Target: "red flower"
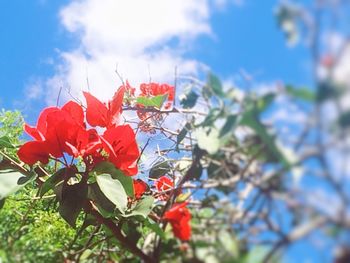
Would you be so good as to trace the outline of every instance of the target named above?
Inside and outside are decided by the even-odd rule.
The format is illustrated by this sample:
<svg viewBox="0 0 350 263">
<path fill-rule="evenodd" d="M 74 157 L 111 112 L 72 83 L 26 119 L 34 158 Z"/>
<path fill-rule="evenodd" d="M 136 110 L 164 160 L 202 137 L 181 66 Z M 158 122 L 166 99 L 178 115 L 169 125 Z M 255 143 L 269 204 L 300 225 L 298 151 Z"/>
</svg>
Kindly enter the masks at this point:
<svg viewBox="0 0 350 263">
<path fill-rule="evenodd" d="M 173 205 L 172 208 L 165 212 L 163 219 L 167 220 L 170 224 L 171 224 L 174 235 L 178 238 L 183 241 L 187 241 L 190 239 L 191 233 L 191 225 L 190 227 L 191 214 L 187 207 L 186 208 L 187 202 L 184 202 L 184 203 L 177 204 L 179 203 Z"/>
<path fill-rule="evenodd" d="M 81 156 L 89 169 L 94 167 L 97 163 L 104 160 L 108 160 L 127 175 L 134 175 L 138 172 L 137 163 L 140 153 L 135 138 L 135 133 L 129 125 L 116 126 L 117 120 L 121 112 L 121 108 L 124 92 L 124 86 L 115 93 L 112 100 L 107 106 L 99 101 L 89 93 L 85 92 L 88 106 L 86 112 L 86 117 L 92 126 L 97 125 L 102 126 L 107 128 L 101 137 L 95 129 L 86 130 L 86 126 L 84 120 L 84 112 L 81 105 L 71 101 L 65 104 L 62 108 L 52 107 L 44 109 L 40 115 L 36 127 L 32 127 L 26 124 L 25 131 L 35 139 L 35 141 L 27 142 L 19 149 L 18 154 L 19 158 L 27 164 L 32 165 L 39 161 L 46 164 L 51 156 L 58 158 L 64 157 L 65 153 L 75 158 Z"/>
<path fill-rule="evenodd" d="M 137 180 L 133 180 L 134 193 L 135 199 L 140 199 L 144 193 L 148 190 L 148 186 L 144 181 L 140 179 L 135 179 Z"/>
<path fill-rule="evenodd" d="M 100 137 L 95 129 L 85 130 L 86 129 L 82 129 L 78 131 L 76 138 L 75 145 L 73 145 L 68 142 L 66 142 L 67 146 L 69 146 L 71 150 L 74 157 L 90 155 L 93 154 L 102 147 L 102 142 L 100 138 Z"/>
<path fill-rule="evenodd" d="M 153 96 L 163 95 L 167 94 L 167 102 L 166 102 L 164 107 L 165 109 L 169 109 L 173 103 L 174 99 L 175 91 L 174 87 L 167 84 L 149 83 L 148 84 L 144 83 L 140 85 L 141 95 L 142 96 L 148 96 L 146 97 Z"/>
<path fill-rule="evenodd" d="M 64 152 L 72 154 L 72 151 L 68 144 L 75 145 L 78 131 L 82 129 L 84 125 L 83 118 L 84 118 L 83 111 L 80 105 L 72 101 L 70 101 L 62 107 L 62 109 L 55 107 L 47 108 L 43 110 L 38 119 L 37 127 L 32 127 L 26 124 L 24 128 L 27 133 L 33 137 L 37 141 L 25 143 L 19 150 L 18 153 L 19 158 L 24 162 L 31 165 L 38 161 L 45 163 L 48 162 L 49 155 L 59 158 L 63 156 Z"/>
<path fill-rule="evenodd" d="M 80 124 L 75 121 L 69 113 L 63 110 L 59 110 L 61 111 L 56 111 L 48 114 L 47 119 L 47 132 L 45 136 L 45 141 L 47 142 L 49 149 L 49 153 L 55 157 L 58 158 L 62 157 L 64 153 L 69 153 L 67 154 L 73 155 L 71 148 L 70 149 L 69 144 L 76 145 L 76 140 L 78 132 L 83 129 Z"/>
<path fill-rule="evenodd" d="M 105 104 L 100 101 L 94 96 L 87 92 L 83 92 L 86 99 L 87 105 L 86 114 L 87 122 L 93 127 L 97 126 L 104 127 L 113 127 L 118 123 L 120 115 L 122 111 L 122 106 L 125 88 L 123 85 L 114 95 L 111 101 Z"/>
<path fill-rule="evenodd" d="M 127 175 L 131 176 L 137 174 L 138 170 L 137 165 L 137 161 L 140 155 L 139 151 L 138 146 L 135 139 L 135 134 L 130 125 L 121 125 L 106 130 L 101 138 L 104 145 L 104 148 L 109 155 L 108 159 L 119 169 L 123 171 Z"/>
<path fill-rule="evenodd" d="M 163 104 L 163 109 L 170 109 L 173 104 L 174 100 L 175 91 L 174 87 L 167 84 L 149 83 L 144 83 L 139 86 L 141 91 L 140 96 L 147 97 L 151 97 L 163 95 L 167 95 L 166 100 Z M 154 124 L 162 119 L 162 114 L 160 113 L 148 112 L 147 109 L 143 110 L 141 109 L 136 112 L 140 120 L 139 127 L 141 131 L 146 132 L 155 133 Z M 137 104 L 137 107 L 141 108 L 145 108 L 145 106 L 141 104 Z"/>
<path fill-rule="evenodd" d="M 167 190 L 173 189 L 174 187 L 173 179 L 172 181 L 168 176 L 163 176 L 156 180 L 155 182 L 155 186 L 158 192 L 161 192 L 160 196 L 159 194 L 159 199 L 162 200 L 166 200 L 169 196 L 170 192 Z M 163 193 L 164 192 L 166 193 Z"/>
</svg>

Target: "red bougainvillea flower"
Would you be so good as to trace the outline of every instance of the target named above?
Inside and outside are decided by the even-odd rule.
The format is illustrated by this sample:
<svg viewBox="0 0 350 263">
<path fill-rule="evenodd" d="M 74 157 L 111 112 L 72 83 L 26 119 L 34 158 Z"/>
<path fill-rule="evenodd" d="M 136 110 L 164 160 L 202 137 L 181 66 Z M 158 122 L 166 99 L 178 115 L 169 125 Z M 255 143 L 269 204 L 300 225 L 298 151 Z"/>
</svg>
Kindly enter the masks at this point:
<svg viewBox="0 0 350 263">
<path fill-rule="evenodd" d="M 173 189 L 174 187 L 174 185 L 173 180 L 166 176 L 162 176 L 156 180 L 154 184 L 158 192 L 160 192 L 160 194 L 158 198 L 161 200 L 167 200 L 169 196 L 170 192 L 167 190 Z"/>
<path fill-rule="evenodd" d="M 144 193 L 148 190 L 148 186 L 144 181 L 140 179 L 135 179 L 137 180 L 133 180 L 134 193 L 135 199 L 140 199 Z"/>
<path fill-rule="evenodd" d="M 87 122 L 93 127 L 97 126 L 104 127 L 110 128 L 108 127 L 113 127 L 119 122 L 119 118 L 122 111 L 122 106 L 125 88 L 123 85 L 118 90 L 114 95 L 111 101 L 106 104 L 102 102 L 88 92 L 83 92 L 87 103 L 86 116 Z"/>
<path fill-rule="evenodd" d="M 59 158 L 63 156 L 64 153 L 72 154 L 71 148 L 67 144 L 76 145 L 76 138 L 79 130 L 84 129 L 84 116 L 83 111 L 80 105 L 72 101 L 70 101 L 61 108 L 53 107 L 44 109 L 38 120 L 37 127 L 32 127 L 28 125 L 25 125 L 25 131 L 37 141 L 25 143 L 19 150 L 18 153 L 19 158 L 24 162 L 31 165 L 38 161 L 45 163 L 48 162 L 49 155 Z"/>
<path fill-rule="evenodd" d="M 106 130 L 101 138 L 102 142 L 103 142 L 105 151 L 109 154 L 108 160 L 114 164 L 117 168 L 121 170 L 127 175 L 131 176 L 137 174 L 138 170 L 137 165 L 137 161 L 140 155 L 137 143 L 136 144 L 135 134 L 132 128 L 128 125 L 120 125 Z"/>
<path fill-rule="evenodd" d="M 69 146 L 71 150 L 74 157 L 82 156 L 82 157 L 93 154 L 102 147 L 102 142 L 96 130 L 94 129 L 84 130 L 86 129 L 80 129 L 77 134 L 75 142 L 75 145 L 73 145 L 68 142 L 66 142 L 67 146 Z"/>
<path fill-rule="evenodd" d="M 190 227 L 191 214 L 189 210 L 186 206 L 188 202 L 183 202 L 185 203 L 177 203 L 172 206 L 168 211 L 167 210 L 162 218 L 166 220 L 171 224 L 174 235 L 178 238 L 183 241 L 187 241 L 190 239 L 191 235 L 191 225 Z"/>
<path fill-rule="evenodd" d="M 163 95 L 167 94 L 167 99 L 165 104 L 164 105 L 164 109 L 168 109 L 172 106 L 174 99 L 175 91 L 174 87 L 167 84 L 149 83 L 142 83 L 140 86 L 141 96 L 148 96 L 146 97 L 153 96 Z"/>
<path fill-rule="evenodd" d="M 112 100 L 106 105 L 102 103 L 89 93 L 85 92 L 87 103 L 86 117 L 91 126 L 99 126 L 107 128 L 102 136 L 97 133 L 96 129 L 86 129 L 84 112 L 82 106 L 75 102 L 70 101 L 61 108 L 57 107 L 52 107 L 44 109 L 39 117 L 36 127 L 25 125 L 24 129 L 35 141 L 27 142 L 19 149 L 18 154 L 19 158 L 27 164 L 32 165 L 39 161 L 45 164 L 48 163 L 50 157 L 60 158 L 63 157 L 66 163 L 65 154 L 75 157 L 82 157 L 87 167 L 92 168 L 99 162 L 108 160 L 127 175 L 134 175 L 138 172 L 137 163 L 140 153 L 135 138 L 135 134 L 130 125 L 126 125 L 116 126 L 121 110 L 125 88 L 124 86 L 116 92 Z"/>
<path fill-rule="evenodd" d="M 167 84 L 149 83 L 142 83 L 140 86 L 140 97 L 153 97 L 161 95 L 167 95 L 166 100 L 163 104 L 162 108 L 166 109 L 170 109 L 172 107 L 174 100 L 175 91 L 174 87 Z M 154 128 L 154 123 L 162 119 L 162 114 L 153 112 L 151 113 L 141 109 L 137 110 L 137 114 L 140 120 L 139 127 L 141 131 L 151 133 L 155 133 L 156 131 Z M 145 108 L 145 106 L 137 103 L 137 107 L 141 108 Z"/>
<path fill-rule="evenodd" d="M 63 106 L 62 110 L 55 111 L 47 115 L 46 121 L 47 125 L 47 130 L 45 136 L 45 140 L 49 148 L 49 153 L 53 156 L 57 158 L 62 157 L 64 153 L 69 153 L 67 154 L 73 155 L 72 150 L 67 144 L 76 145 L 76 140 L 78 132 L 83 129 L 83 122 L 77 120 L 70 112 L 66 111 Z"/>
</svg>

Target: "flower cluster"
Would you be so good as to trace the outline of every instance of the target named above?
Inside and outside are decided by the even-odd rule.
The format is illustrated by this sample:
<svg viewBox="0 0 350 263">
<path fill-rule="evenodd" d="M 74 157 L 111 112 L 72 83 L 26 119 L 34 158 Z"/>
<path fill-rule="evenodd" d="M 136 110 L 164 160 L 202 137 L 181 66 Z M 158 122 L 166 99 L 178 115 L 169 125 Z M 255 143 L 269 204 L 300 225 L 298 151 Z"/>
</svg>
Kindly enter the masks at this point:
<svg viewBox="0 0 350 263">
<path fill-rule="evenodd" d="M 133 129 L 127 124 L 122 124 L 121 117 L 123 106 L 137 107 L 137 113 L 140 119 L 139 127 L 146 132 L 145 127 L 157 118 L 161 118 L 161 114 L 156 111 L 170 108 L 174 100 L 174 87 L 164 84 L 151 83 L 140 85 L 140 97 L 135 96 L 135 90 L 128 82 L 120 87 L 111 100 L 104 103 L 88 92 L 83 92 L 86 102 L 86 107 L 74 101 L 70 101 L 61 107 L 49 107 L 44 109 L 39 116 L 36 126 L 25 125 L 23 130 L 34 139 L 22 145 L 18 151 L 18 156 L 20 160 L 29 165 L 33 165 L 39 162 L 46 164 L 51 160 L 59 161 L 69 169 L 74 164 L 74 160 L 78 158 L 85 164 L 87 174 L 94 169 L 96 165 L 104 161 L 108 161 L 127 176 L 132 176 L 138 173 L 137 161 L 139 160 L 140 153 Z M 152 188 L 142 179 L 132 179 L 134 195 L 128 197 L 130 208 L 133 203 L 141 202 L 144 196 L 150 194 L 160 201 L 172 203 L 181 191 L 176 190 L 174 180 L 165 175 L 157 179 Z M 191 233 L 190 221 L 191 217 L 190 211 L 186 208 L 187 202 L 173 204 L 160 220 L 168 221 L 172 226 L 173 232 L 176 237 L 183 241 L 189 240 Z M 159 104 L 152 104 L 154 97 L 156 102 L 161 99 Z M 145 105 L 139 102 L 146 101 Z"/>
<path fill-rule="evenodd" d="M 156 181 L 155 182 L 155 186 L 158 192 L 159 192 L 159 197 L 157 197 L 161 200 L 167 200 L 169 197 L 170 192 L 168 191 L 174 188 L 174 182 L 170 178 L 166 176 L 162 176 Z"/>
<path fill-rule="evenodd" d="M 187 206 L 187 201 L 182 203 L 176 203 L 164 214 L 163 219 L 171 224 L 174 236 L 178 238 L 183 241 L 189 241 L 191 234 L 191 224 L 190 226 L 191 215 L 189 209 L 185 206 Z M 154 184 L 155 188 L 158 199 L 162 201 L 168 201 L 170 194 L 174 189 L 174 182 L 168 176 L 162 176 L 156 180 Z M 140 199 L 145 193 L 149 188 L 147 184 L 143 181 L 139 179 L 133 181 L 134 185 L 135 197 L 136 199 Z M 176 191 L 175 194 L 179 193 L 179 191 Z"/>
<path fill-rule="evenodd" d="M 175 95 L 175 88 L 167 84 L 160 84 L 151 82 L 153 83 L 147 83 L 149 84 L 144 83 L 140 85 L 140 97 L 152 100 L 157 97 L 160 98 L 160 105 L 153 105 L 159 109 L 170 110 L 174 103 Z M 149 112 L 145 110 L 146 106 L 136 102 L 136 106 L 140 109 L 136 111 L 140 121 L 139 126 L 140 130 L 144 132 L 155 133 L 155 129 L 153 128 L 153 124 L 157 122 L 162 120 L 162 114 L 155 112 Z M 134 94 L 134 90 L 130 87 L 128 88 L 130 94 Z"/>
<path fill-rule="evenodd" d="M 137 174 L 138 171 L 136 162 L 139 157 L 139 149 L 135 139 L 135 134 L 130 125 L 118 125 L 122 108 L 124 89 L 122 86 L 115 94 L 112 100 L 107 103 L 103 103 L 88 92 L 84 92 L 87 105 L 85 113 L 82 106 L 73 101 L 69 101 L 62 107 L 50 107 L 42 110 L 35 128 L 25 124 L 25 131 L 35 140 L 26 143 L 19 149 L 18 154 L 19 158 L 25 163 L 32 165 L 39 161 L 44 164 L 48 163 L 50 158 L 55 159 L 62 158 L 68 167 L 67 155 L 74 158 L 81 157 L 88 168 L 92 168 L 99 162 L 108 160 L 127 175 L 131 176 Z M 102 135 L 98 133 L 96 126 L 106 129 Z M 89 124 L 90 128 L 86 128 Z"/>
<path fill-rule="evenodd" d="M 175 91 L 174 87 L 167 84 L 150 83 L 146 84 L 144 83 L 140 85 L 141 95 L 142 96 L 150 97 L 151 96 L 167 95 L 166 101 L 164 105 L 164 109 L 170 109 L 173 103 L 175 95 Z"/>
</svg>

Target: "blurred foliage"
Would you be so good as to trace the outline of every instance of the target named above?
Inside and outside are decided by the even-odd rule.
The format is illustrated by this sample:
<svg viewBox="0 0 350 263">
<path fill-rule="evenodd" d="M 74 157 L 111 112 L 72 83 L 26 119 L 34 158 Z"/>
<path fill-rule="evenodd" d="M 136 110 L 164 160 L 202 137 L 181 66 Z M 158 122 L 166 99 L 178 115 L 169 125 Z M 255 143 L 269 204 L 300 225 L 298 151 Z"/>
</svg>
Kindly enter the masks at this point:
<svg viewBox="0 0 350 263">
<path fill-rule="evenodd" d="M 23 134 L 23 129 L 24 119 L 19 111 L 5 111 L 3 108 L 0 113 L 0 149 L 2 148 L 8 154 L 12 156 L 16 156 L 17 148 L 16 148 L 21 142 L 20 136 Z"/>
<path fill-rule="evenodd" d="M 0 113 L 0 137 L 4 136 L 5 135 L 9 138 L 11 143 L 17 146 L 20 142 L 20 136 L 21 136 L 23 132 L 23 128 L 24 120 L 20 112 L 18 111 L 6 111 L 3 109 Z"/>
<path fill-rule="evenodd" d="M 68 246 L 75 236 L 75 230 L 70 228 L 58 214 L 48 200 L 41 200 L 29 201 L 35 195 L 35 191 L 31 186 L 27 188 L 8 198 L 5 203 L 4 207 L 0 211 L 0 233 L 1 237 L 0 244 L 0 258 L 5 262 L 62 262 Z"/>
</svg>

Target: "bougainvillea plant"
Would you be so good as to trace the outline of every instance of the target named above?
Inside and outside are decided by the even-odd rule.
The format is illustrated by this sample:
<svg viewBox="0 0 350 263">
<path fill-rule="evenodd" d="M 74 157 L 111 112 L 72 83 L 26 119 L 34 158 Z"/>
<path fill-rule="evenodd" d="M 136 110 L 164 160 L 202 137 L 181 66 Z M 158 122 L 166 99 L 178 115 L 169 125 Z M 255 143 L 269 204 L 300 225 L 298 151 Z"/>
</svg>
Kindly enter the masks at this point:
<svg viewBox="0 0 350 263">
<path fill-rule="evenodd" d="M 147 255 L 124 235 L 118 223 L 134 216 L 151 217 L 154 224 L 165 224 L 169 222 L 175 237 L 184 242 L 189 240 L 191 235 L 190 221 L 191 217 L 190 211 L 186 208 L 187 202 L 176 200 L 176 196 L 179 191 L 173 191 L 175 182 L 165 175 L 154 182 L 154 186 L 150 186 L 146 181 L 132 177 L 138 174 L 138 162 L 140 158 L 140 148 L 136 140 L 136 134 L 130 124 L 124 124 L 121 117 L 123 105 L 133 105 L 138 108 L 137 113 L 140 119 L 139 127 L 144 127 L 140 130 L 147 131 L 145 123 L 153 118 L 161 119 L 161 113 L 157 113 L 156 117 L 145 111 L 145 109 L 171 109 L 174 99 L 174 87 L 166 84 L 149 83 L 140 85 L 140 95 L 135 97 L 135 90 L 127 81 L 125 85 L 121 86 L 115 93 L 111 100 L 107 102 L 102 102 L 89 92 L 83 92 L 86 102 L 85 106 L 74 101 L 69 101 L 61 107 L 49 107 L 42 110 L 35 127 L 25 124 L 24 131 L 34 139 L 25 143 L 20 148 L 17 153 L 20 160 L 31 167 L 51 163 L 60 168 L 50 177 L 46 171 L 38 178 L 39 186 L 39 195 L 44 196 L 48 191 L 53 190 L 59 203 L 59 213 L 73 228 L 82 210 L 85 215 L 93 218 L 97 223 L 106 226 L 125 248 L 147 262 L 153 262 L 152 256 Z M 166 202 L 165 208 L 160 215 L 151 212 L 157 202 Z"/>
<path fill-rule="evenodd" d="M 89 92 L 83 92 L 84 102 L 74 100 L 66 102 L 63 106 L 49 107 L 42 110 L 35 126 L 24 124 L 24 130 L 32 139 L 19 146 L 17 151 L 10 155 L 5 152 L 11 144 L 5 139 L 0 139 L 0 153 L 3 158 L 0 162 L 0 178 L 5 173 L 17 176 L 15 190 L 26 185 L 35 189 L 36 196 L 30 195 L 34 202 L 42 202 L 67 222 L 69 226 L 76 229 L 76 237 L 58 253 L 62 260 L 78 262 L 85 258 L 93 262 L 101 260 L 119 262 L 165 262 L 215 262 L 250 262 L 245 241 L 255 237 L 245 230 L 245 220 L 251 220 L 253 225 L 258 225 L 266 219 L 258 216 L 251 217 L 250 210 L 259 208 L 249 205 L 250 201 L 260 197 L 260 191 L 255 191 L 252 184 L 276 187 L 276 182 L 264 177 L 260 164 L 277 165 L 288 171 L 290 162 L 279 149 L 274 139 L 260 119 L 260 114 L 265 111 L 275 95 L 247 96 L 237 104 L 233 94 L 235 89 L 225 90 L 217 77 L 209 73 L 207 83 L 196 82 L 181 88 L 183 94 L 175 100 L 175 87 L 167 84 L 147 83 L 135 88 L 127 81 L 118 89 L 110 100 L 103 102 Z M 242 129 L 251 131 L 241 136 L 236 136 L 235 130 Z M 233 228 L 244 235 L 237 236 Z M 238 243 L 238 237 L 244 241 Z M 234 204 L 227 200 L 235 200 Z"/>
<path fill-rule="evenodd" d="M 284 83 L 280 81 L 264 85 L 245 72 L 224 84 L 210 72 L 205 80 L 187 76 L 175 76 L 175 86 L 150 82 L 137 87 L 126 81 L 107 102 L 102 102 L 88 91 L 80 95 L 85 101 L 69 101 L 61 107 L 49 107 L 42 111 L 35 126 L 24 125 L 24 131 L 33 138 L 24 144 L 21 138 L 23 121 L 20 112 L 0 111 L 0 252 L 0 262 L 193 262 L 204 263 L 299 262 L 303 256 L 318 263 L 321 258 L 330 262 L 350 262 L 349 171 L 349 154 L 346 135 L 350 129 L 350 112 L 344 100 L 349 97 L 348 81 L 339 72 L 344 68 L 349 40 L 340 33 L 341 44 L 332 47 L 322 36 L 332 32 L 343 32 L 343 24 L 335 11 L 346 10 L 346 1 L 318 1 L 313 4 L 303 5 L 302 1 L 282 1 L 276 10 L 277 21 L 290 43 L 295 44 L 297 39 L 308 39 L 313 68 L 308 87 L 303 83 Z"/>
</svg>

